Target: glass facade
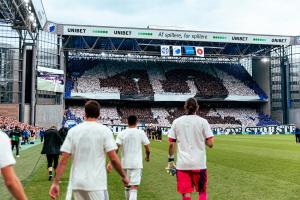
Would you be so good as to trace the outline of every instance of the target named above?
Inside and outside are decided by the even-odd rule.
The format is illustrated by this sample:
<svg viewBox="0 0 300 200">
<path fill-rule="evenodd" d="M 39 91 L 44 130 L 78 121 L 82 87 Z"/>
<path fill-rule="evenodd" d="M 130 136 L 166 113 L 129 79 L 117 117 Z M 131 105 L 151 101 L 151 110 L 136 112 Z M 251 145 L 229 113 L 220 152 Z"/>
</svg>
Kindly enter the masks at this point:
<svg viewBox="0 0 300 200">
<path fill-rule="evenodd" d="M 275 111 L 282 110 L 282 100 L 281 95 L 282 97 L 281 88 L 281 69 L 280 67 L 281 59 L 280 55 L 281 56 L 283 52 L 281 48 L 276 48 L 271 54 L 271 71 L 270 69 L 271 77 L 271 94 L 271 103 L 272 111 Z"/>
<path fill-rule="evenodd" d="M 271 55 L 271 89 L 272 87 L 271 96 L 271 104 L 273 113 L 281 111 L 281 115 L 284 115 L 284 111 L 283 106 L 284 106 L 283 95 L 285 91 L 287 95 L 287 116 L 291 109 L 300 109 L 300 48 L 299 44 L 294 46 L 288 46 L 284 48 L 279 48 L 274 50 Z M 280 65 L 281 61 L 283 62 L 286 70 L 287 86 L 286 88 L 282 88 L 283 83 L 281 75 L 282 73 Z M 294 119 L 289 119 L 292 120 L 294 121 Z"/>
<path fill-rule="evenodd" d="M 22 71 L 20 55 L 21 50 L 20 47 L 20 39 L 18 32 L 12 29 L 11 25 L 2 23 L 0 23 L 0 103 L 19 103 L 20 100 L 22 76 L 21 77 Z"/>
<path fill-rule="evenodd" d="M 288 60 L 289 70 L 289 77 L 290 89 L 289 87 L 290 95 L 289 94 L 290 102 L 290 108 L 300 108 L 300 46 L 299 45 L 295 46 L 287 47 L 286 54 Z"/>
<path fill-rule="evenodd" d="M 55 69 L 60 69 L 60 55 L 61 39 L 58 35 L 42 31 L 41 32 L 40 30 L 38 39 L 37 58 L 37 66 Z M 62 94 L 53 92 L 45 91 L 37 91 L 37 103 L 40 104 L 61 104 L 61 98 Z"/>
</svg>

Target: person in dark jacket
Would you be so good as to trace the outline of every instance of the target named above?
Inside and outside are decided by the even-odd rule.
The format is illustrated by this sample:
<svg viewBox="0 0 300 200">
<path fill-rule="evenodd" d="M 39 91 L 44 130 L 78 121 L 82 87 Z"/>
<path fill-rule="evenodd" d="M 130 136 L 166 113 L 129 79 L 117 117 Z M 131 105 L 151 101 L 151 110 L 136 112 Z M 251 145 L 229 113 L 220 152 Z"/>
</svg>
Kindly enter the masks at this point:
<svg viewBox="0 0 300 200">
<path fill-rule="evenodd" d="M 52 126 L 51 128 L 45 131 L 44 136 L 44 141 L 43 148 L 41 153 L 44 154 L 46 154 L 47 159 L 49 176 L 48 180 L 50 181 L 52 179 L 53 175 L 53 167 L 55 172 L 55 170 L 56 170 L 60 153 L 60 148 L 62 144 L 62 140 L 55 126 Z"/>
<path fill-rule="evenodd" d="M 297 127 L 295 131 L 296 143 L 300 143 L 300 129 L 298 128 Z"/>
<path fill-rule="evenodd" d="M 68 133 L 68 129 L 69 131 L 68 127 L 64 127 L 66 126 L 62 127 L 59 131 L 59 134 L 62 140 L 62 144 L 63 143 Z"/>
</svg>

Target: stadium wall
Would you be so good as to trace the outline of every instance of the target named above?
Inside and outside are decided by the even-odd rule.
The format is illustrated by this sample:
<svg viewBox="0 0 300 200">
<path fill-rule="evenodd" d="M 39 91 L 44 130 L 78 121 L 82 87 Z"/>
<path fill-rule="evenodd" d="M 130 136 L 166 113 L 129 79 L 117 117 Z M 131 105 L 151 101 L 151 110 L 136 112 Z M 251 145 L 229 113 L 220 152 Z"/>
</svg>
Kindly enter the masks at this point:
<svg viewBox="0 0 300 200">
<path fill-rule="evenodd" d="M 36 105 L 36 120 L 35 124 L 36 126 L 48 128 L 53 125 L 58 127 L 59 128 L 61 127 L 61 123 L 63 119 L 64 111 L 62 103 L 61 105 Z"/>
<path fill-rule="evenodd" d="M 262 88 L 269 98 L 270 99 L 271 94 L 270 77 L 270 64 L 269 62 L 263 63 L 260 58 L 253 58 L 252 61 L 252 75 L 255 82 Z M 271 107 L 270 100 L 269 100 L 265 103 L 260 105 L 262 105 L 262 107 L 261 108 L 264 113 L 270 115 L 271 115 Z"/>
<path fill-rule="evenodd" d="M 290 123 L 293 124 L 297 125 L 296 126 L 296 127 L 300 127 L 300 109 L 290 109 L 289 114 Z"/>
<path fill-rule="evenodd" d="M 282 122 L 283 120 L 283 114 L 282 110 L 274 110 L 276 111 L 272 111 L 272 115 L 271 115 L 273 119 L 278 120 L 276 121 Z"/>
<path fill-rule="evenodd" d="M 17 120 L 19 120 L 19 104 L 0 104 L 0 115 L 13 118 Z"/>
<path fill-rule="evenodd" d="M 24 111 L 24 121 L 23 122 L 27 124 L 30 124 L 30 104 L 25 104 Z"/>
</svg>

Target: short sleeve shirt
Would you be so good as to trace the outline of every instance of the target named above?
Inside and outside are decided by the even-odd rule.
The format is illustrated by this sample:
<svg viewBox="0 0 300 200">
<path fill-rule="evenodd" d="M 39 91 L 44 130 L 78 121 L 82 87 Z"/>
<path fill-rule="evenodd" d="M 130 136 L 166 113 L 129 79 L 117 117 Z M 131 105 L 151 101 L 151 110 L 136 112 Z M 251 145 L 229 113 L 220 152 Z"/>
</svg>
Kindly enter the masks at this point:
<svg viewBox="0 0 300 200">
<path fill-rule="evenodd" d="M 213 133 L 207 120 L 196 115 L 185 115 L 176 119 L 175 119 L 169 132 L 168 136 L 170 141 L 177 143 L 177 161 L 176 165 L 177 169 L 184 170 L 193 170 L 206 169 L 206 140 L 213 137 Z"/>
<path fill-rule="evenodd" d="M 145 133 L 145 132 L 136 128 L 129 128 L 119 133 L 116 140 L 116 143 L 122 146 L 122 165 L 124 169 L 139 169 L 143 168 L 143 161 L 142 150 L 144 145 L 146 145 L 150 144 L 150 142 Z"/>
<path fill-rule="evenodd" d="M 72 189 L 75 190 L 95 191 L 102 190 L 106 190 L 107 188 L 106 160 L 106 153 L 118 149 L 114 139 L 113 134 L 109 128 L 96 122 L 84 122 L 69 130 L 68 134 L 61 148 L 61 151 L 71 154 L 73 158 L 72 174 L 71 175 Z"/>
<path fill-rule="evenodd" d="M 13 156 L 11 148 L 11 144 L 9 139 L 7 135 L 4 133 L 0 131 L 0 169 L 1 169 L 8 166 L 13 165 L 16 163 L 16 162 Z"/>
</svg>

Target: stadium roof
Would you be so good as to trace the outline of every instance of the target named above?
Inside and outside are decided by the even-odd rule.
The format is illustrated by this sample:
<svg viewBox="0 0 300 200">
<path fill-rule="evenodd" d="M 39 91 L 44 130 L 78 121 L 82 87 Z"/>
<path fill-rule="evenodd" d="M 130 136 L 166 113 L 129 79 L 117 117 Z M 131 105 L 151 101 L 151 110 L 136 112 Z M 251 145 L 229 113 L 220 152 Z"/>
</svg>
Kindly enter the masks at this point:
<svg viewBox="0 0 300 200">
<path fill-rule="evenodd" d="M 67 51 L 81 51 L 93 53 L 99 53 L 106 52 L 116 54 L 129 54 L 156 56 L 160 56 L 160 45 L 196 46 L 205 47 L 205 57 L 218 57 L 222 56 L 226 57 L 261 56 L 269 56 L 271 51 L 277 47 L 290 45 L 294 43 L 294 37 L 290 36 L 274 35 L 267 35 L 236 33 L 211 32 L 184 30 L 156 29 L 144 28 L 116 27 L 79 25 L 58 24 L 51 23 L 56 26 L 55 32 L 60 35 L 64 35 L 64 41 L 63 48 Z"/>
<path fill-rule="evenodd" d="M 22 30 L 27 30 L 33 40 L 34 37 L 32 33 L 35 32 L 40 29 L 43 29 L 46 23 L 47 23 L 47 19 L 43 5 L 41 0 L 30 0 L 32 1 L 26 0 L 0 0 L 0 22 L 11 23 L 14 27 L 15 29 Z"/>
</svg>

